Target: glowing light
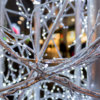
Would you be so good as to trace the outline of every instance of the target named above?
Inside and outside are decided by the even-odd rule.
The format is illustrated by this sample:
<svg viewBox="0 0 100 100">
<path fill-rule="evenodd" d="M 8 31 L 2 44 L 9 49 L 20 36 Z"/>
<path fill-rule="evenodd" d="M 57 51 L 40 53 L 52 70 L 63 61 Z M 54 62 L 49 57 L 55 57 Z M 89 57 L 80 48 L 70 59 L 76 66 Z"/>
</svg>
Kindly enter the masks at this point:
<svg viewBox="0 0 100 100">
<path fill-rule="evenodd" d="M 18 18 L 22 21 L 24 21 L 24 17 L 20 17 Z"/>
<path fill-rule="evenodd" d="M 30 8 L 28 8 L 27 11 L 30 11 Z"/>
<path fill-rule="evenodd" d="M 21 21 L 17 21 L 17 22 L 20 26 L 22 23 Z"/>
<path fill-rule="evenodd" d="M 33 4 L 41 4 L 39 3 L 41 2 L 34 0 Z"/>
<path fill-rule="evenodd" d="M 75 18 L 72 18 L 71 21 L 74 22 L 75 22 Z"/>
</svg>

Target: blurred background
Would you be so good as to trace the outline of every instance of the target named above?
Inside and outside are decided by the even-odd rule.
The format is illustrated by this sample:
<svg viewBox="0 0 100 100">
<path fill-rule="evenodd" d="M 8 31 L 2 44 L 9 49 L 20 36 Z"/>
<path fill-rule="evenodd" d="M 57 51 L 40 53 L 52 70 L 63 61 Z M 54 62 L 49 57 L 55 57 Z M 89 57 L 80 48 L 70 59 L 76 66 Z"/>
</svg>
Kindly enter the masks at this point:
<svg viewBox="0 0 100 100">
<path fill-rule="evenodd" d="M 58 27 L 55 31 L 52 37 L 53 37 L 54 41 L 56 44 L 61 53 L 64 58 L 66 57 L 68 58 L 74 55 L 75 54 L 75 44 L 76 40 L 75 29 L 75 13 L 71 7 L 66 13 L 70 15 L 61 20 L 61 22 L 58 26 Z M 16 34 L 23 34 L 28 35 L 29 33 L 29 23 L 24 17 L 14 14 L 13 14 L 8 11 L 8 15 L 11 21 L 13 29 L 14 30 Z M 46 50 L 44 57 L 45 58 L 47 59 L 48 58 L 52 59 L 53 57 L 57 58 L 59 57 L 54 45 L 51 39 L 49 43 L 49 44 Z M 13 10 L 18 12 L 22 9 L 21 8 L 17 6 L 15 1 L 13 0 L 8 0 L 7 5 L 6 3 L 6 8 L 9 9 L 13 9 Z M 39 43 L 41 48 L 47 36 L 46 30 L 45 27 L 43 27 L 41 26 L 40 38 Z M 81 40 L 81 48 L 84 48 L 86 44 L 87 37 L 85 32 L 86 32 L 85 30 L 88 27 L 86 26 L 85 25 L 85 29 L 84 28 L 80 30 L 84 33 L 80 36 Z M 30 0 L 22 0 L 24 5 L 25 5 L 25 7 L 30 14 L 31 14 L 31 13 L 34 8 L 34 6 Z M 47 22 L 47 23 L 49 30 L 50 30 L 53 24 L 52 20 L 54 20 L 54 18 L 49 18 Z M 86 17 L 84 20 L 84 21 L 86 25 L 87 16 L 87 14 L 85 14 L 85 18 Z M 44 15 L 45 15 L 49 12 L 46 10 L 44 10 Z M 74 0 L 71 0 L 72 3 L 75 7 L 75 3 Z M 84 11 L 87 11 L 87 6 L 85 6 L 84 9 Z M 57 14 L 59 10 L 58 8 L 55 12 L 55 14 Z M 27 38 L 27 43 L 30 43 L 30 42 Z M 8 27 L 9 26 L 8 23 L 5 22 L 5 25 L 6 23 Z M 46 1 L 44 0 L 40 1 L 42 2 L 42 3 Z M 85 5 L 87 5 L 87 1 L 85 1 Z M 33 25 L 32 29 L 34 30 L 34 25 Z M 18 29 L 18 33 L 17 31 L 16 29 Z M 34 20 L 33 23 L 34 24 Z M 30 45 L 32 44 L 28 44 Z M 74 45 L 72 45 L 73 43 Z"/>
</svg>

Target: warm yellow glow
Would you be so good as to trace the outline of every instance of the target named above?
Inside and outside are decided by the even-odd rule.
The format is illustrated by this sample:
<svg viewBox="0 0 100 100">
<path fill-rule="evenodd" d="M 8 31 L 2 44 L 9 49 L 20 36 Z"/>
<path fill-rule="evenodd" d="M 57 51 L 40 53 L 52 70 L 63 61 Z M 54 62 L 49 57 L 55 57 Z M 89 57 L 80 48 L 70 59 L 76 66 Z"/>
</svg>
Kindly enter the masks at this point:
<svg viewBox="0 0 100 100">
<path fill-rule="evenodd" d="M 84 32 L 83 35 L 81 38 L 81 43 L 83 43 L 87 41 L 87 36 Z"/>
<path fill-rule="evenodd" d="M 70 45 L 75 41 L 75 31 L 68 31 L 66 37 L 67 44 Z"/>
<path fill-rule="evenodd" d="M 87 36 L 83 36 L 81 39 L 82 44 L 83 43 L 87 41 Z"/>
<path fill-rule="evenodd" d="M 24 17 L 20 17 L 18 18 L 22 21 L 24 21 Z"/>
<path fill-rule="evenodd" d="M 49 46 L 47 49 L 47 52 L 50 52 L 51 50 L 51 48 Z"/>
<path fill-rule="evenodd" d="M 53 43 L 51 39 L 49 42 L 49 45 L 53 45 Z"/>
<path fill-rule="evenodd" d="M 71 21 L 74 22 L 75 22 L 75 18 L 72 18 Z"/>
<path fill-rule="evenodd" d="M 60 39 L 60 33 L 55 33 L 57 34 L 53 34 L 52 38 L 59 39 Z"/>
<path fill-rule="evenodd" d="M 43 40 L 41 38 L 39 42 L 41 44 L 43 44 Z"/>
<path fill-rule="evenodd" d="M 21 21 L 17 21 L 17 22 L 19 25 L 23 23 Z"/>
</svg>

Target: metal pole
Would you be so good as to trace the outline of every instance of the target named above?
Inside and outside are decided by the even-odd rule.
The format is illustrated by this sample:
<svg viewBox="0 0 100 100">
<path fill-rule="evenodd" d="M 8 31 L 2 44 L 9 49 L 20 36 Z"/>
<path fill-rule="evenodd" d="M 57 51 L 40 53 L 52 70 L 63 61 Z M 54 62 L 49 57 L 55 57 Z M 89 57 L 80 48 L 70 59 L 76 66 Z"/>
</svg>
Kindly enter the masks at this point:
<svg viewBox="0 0 100 100">
<path fill-rule="evenodd" d="M 3 88 L 3 75 L 4 65 L 3 61 L 4 63 L 4 60 L 1 56 L 2 54 L 3 56 L 3 48 L 0 46 L 0 88 Z M 0 26 L 3 26 L 4 24 L 4 10 L 5 4 L 5 0 L 0 0 Z M 2 33 L 0 33 L 1 38 L 2 37 Z"/>
<path fill-rule="evenodd" d="M 37 59 L 39 58 L 38 55 L 38 54 L 40 50 L 40 46 L 39 42 L 40 38 L 40 12 L 38 11 L 35 12 L 34 22 L 35 28 L 34 26 L 35 30 L 35 48 L 37 56 L 36 60 Z M 35 83 L 34 94 L 34 100 L 40 100 L 40 95 L 39 82 L 36 84 Z M 40 0 L 36 0 L 39 2 L 40 2 Z M 37 7 L 36 5 L 35 7 Z M 36 74 L 37 76 L 37 73 Z"/>
<path fill-rule="evenodd" d="M 38 54 L 40 50 L 40 46 L 39 42 L 40 38 L 40 14 L 38 10 L 36 13 L 35 11 L 35 19 L 34 17 L 35 25 L 35 44 L 36 54 Z"/>
<path fill-rule="evenodd" d="M 87 73 L 88 85 L 88 89 L 89 89 L 96 92 L 100 93 L 100 77 L 99 79 L 100 73 L 100 60 L 99 58 L 96 62 L 95 60 L 95 63 L 89 66 L 88 67 Z M 100 9 L 100 0 L 88 0 L 88 34 L 89 34 L 91 30 L 95 23 L 97 14 L 99 9 Z M 95 41 L 94 40 L 100 36 L 100 26 L 96 28 L 96 32 L 94 36 L 93 37 L 91 42 Z M 94 97 L 89 97 L 88 100 L 100 100 L 100 99 L 92 98 Z"/>
<path fill-rule="evenodd" d="M 75 16 L 75 30 L 76 40 L 78 38 L 81 33 L 81 0 L 76 0 L 75 5 L 76 9 L 75 13 L 76 11 Z M 77 85 L 80 86 L 81 74 L 80 68 L 76 68 L 75 70 L 76 82 Z M 75 46 L 75 55 L 77 53 L 77 49 L 81 42 L 81 41 L 82 40 L 78 39 Z M 80 47 L 78 51 L 82 50 L 81 49 Z"/>
<path fill-rule="evenodd" d="M 38 54 L 40 49 L 40 43 L 39 45 L 40 35 L 40 14 L 39 16 L 40 12 L 38 11 L 36 11 L 35 14 L 34 18 L 34 22 L 35 36 L 35 49 L 37 56 Z M 34 86 L 34 100 L 40 100 L 40 95 L 39 82 L 35 85 Z M 19 96 L 18 100 L 21 100 L 25 92 L 25 91 L 26 90 L 22 91 L 21 95 Z M 34 71 L 32 69 L 28 77 L 29 79 L 31 77 Z M 38 55 L 37 57 L 36 59 L 38 59 Z M 35 73 L 36 75 L 37 77 L 37 73 Z M 40 0 L 37 1 L 40 2 Z M 34 6 L 37 7 L 37 5 Z M 33 47 L 33 49 L 34 49 L 34 48 Z"/>
</svg>

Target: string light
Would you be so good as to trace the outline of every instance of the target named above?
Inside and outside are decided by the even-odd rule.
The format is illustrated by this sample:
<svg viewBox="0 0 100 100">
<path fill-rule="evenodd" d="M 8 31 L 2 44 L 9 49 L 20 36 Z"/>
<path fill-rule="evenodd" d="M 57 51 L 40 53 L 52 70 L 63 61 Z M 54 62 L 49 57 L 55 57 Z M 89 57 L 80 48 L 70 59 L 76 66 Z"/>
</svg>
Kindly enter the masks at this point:
<svg viewBox="0 0 100 100">
<path fill-rule="evenodd" d="M 22 65 L 18 65 L 18 66 L 20 70 L 24 69 L 28 71 L 27 72 L 29 73 L 25 76 L 26 75 L 22 76 L 24 74 L 24 70 L 22 71 L 18 71 L 19 73 L 18 78 L 15 74 L 15 78 L 12 82 L 10 81 L 9 80 L 9 75 L 11 75 L 11 77 L 14 77 L 14 73 L 10 74 L 9 74 L 11 70 L 11 72 L 13 72 L 16 70 L 12 67 L 13 63 L 12 64 L 8 64 L 10 70 L 8 74 L 8 78 L 7 76 L 5 79 L 4 87 L 5 86 L 8 84 L 5 83 L 9 83 L 8 85 L 12 85 L 11 83 L 16 83 L 22 80 L 22 79 L 26 80 L 27 78 L 27 75 L 28 75 L 29 75 L 30 71 L 30 70 L 31 69 L 26 66 Z M 48 7 L 49 6 L 51 5 L 51 3 L 49 4 L 44 5 L 46 6 L 42 6 L 36 10 L 40 9 L 43 12 L 39 12 L 42 14 L 47 6 L 48 9 L 48 14 L 46 15 L 40 16 L 40 19 L 41 27 L 45 25 L 43 25 L 44 23 L 42 22 L 46 21 L 47 22 L 51 17 L 53 13 L 54 17 L 56 17 L 56 13 L 54 11 L 52 14 L 52 10 L 51 7 Z M 18 2 L 15 3 L 18 5 L 18 9 L 20 10 L 19 15 L 23 16 L 24 19 L 25 17 L 27 21 L 26 24 L 26 28 L 30 29 L 30 21 L 31 21 L 30 17 L 27 13 L 32 10 L 29 7 L 27 10 L 28 12 L 26 13 L 23 8 L 23 4 L 22 4 Z M 19 55 L 21 55 L 22 59 L 23 58 L 29 58 L 30 55 L 33 55 L 29 52 L 27 52 L 27 57 L 24 54 L 25 49 L 27 49 L 25 44 L 21 43 L 19 40 L 17 44 L 13 42 L 14 46 L 15 44 L 19 47 L 21 46 L 21 51 Z M 53 90 L 58 89 L 56 90 L 60 92 L 61 90 L 59 89 L 62 88 L 63 94 L 62 92 L 61 98 L 62 98 L 66 97 L 65 92 L 66 88 L 65 87 L 61 87 L 62 86 L 56 83 L 54 83 L 52 90 L 51 88 L 51 94 L 52 94 L 56 91 Z M 74 81 L 72 79 L 76 78 L 76 76 L 72 75 L 70 72 L 73 70 L 75 70 L 74 66 L 73 68 L 72 66 L 70 70 L 65 70 L 60 73 L 62 75 L 68 76 L 70 80 Z M 60 25 L 56 27 L 56 29 L 60 27 L 61 24 L 64 29 L 68 29 L 69 27 L 64 25 L 63 23 L 63 19 L 64 19 L 63 15 L 62 15 L 59 21 Z M 31 94 L 32 94 L 31 90 L 33 89 L 31 87 L 30 90 L 27 90 L 27 93 L 25 93 L 28 97 L 29 95 L 30 94 L 30 98 L 29 96 L 28 99 L 32 99 L 32 98 L 37 96 L 34 92 L 34 96 L 32 95 Z M 54 3 L 56 4 L 52 7 L 56 7 L 60 9 L 61 9 L 63 0 L 60 0 L 60 2 L 55 2 L 51 1 Z M 46 38 L 47 33 L 50 33 L 46 30 L 48 29 L 43 29 L 43 34 L 42 32 L 43 39 L 47 39 Z M 50 92 L 48 89 L 48 86 L 44 85 L 43 84 L 43 88 L 40 86 L 39 85 L 39 89 L 42 89 L 42 91 L 44 87 L 44 90 L 46 92 L 48 92 L 48 91 Z M 52 69 L 55 67 L 49 67 L 49 64 L 44 64 L 44 68 L 42 66 L 43 70 L 45 68 L 46 69 Z M 34 5 L 41 5 L 39 4 L 41 3 L 36 0 L 33 1 L 33 0 L 32 1 Z M 56 96 L 58 97 L 52 96 L 49 98 L 53 99 L 58 99 L 59 97 L 59 95 Z M 67 90 L 66 93 L 68 93 L 67 96 L 68 99 L 72 98 L 71 97 L 69 92 Z M 44 100 L 47 100 L 48 99 L 48 95 L 45 95 L 44 93 Z M 82 81 L 85 78 L 83 74 L 83 71 L 81 71 L 82 77 Z M 29 61 L 29 66 L 30 64 L 33 68 L 34 63 L 32 62 L 30 63 Z M 10 63 L 13 62 L 10 59 L 10 58 L 6 60 Z M 86 25 L 87 18 L 86 20 L 85 18 L 84 23 L 85 28 L 86 28 L 85 23 Z M 24 35 L 22 34 L 21 33 L 21 38 L 22 36 L 24 40 Z M 54 20 L 56 19 L 52 19 L 52 22 L 56 21 Z M 31 30 L 33 34 L 34 32 L 35 34 L 34 30 Z M 78 43 L 76 42 L 78 41 L 74 41 L 74 44 Z M 50 81 L 46 81 L 46 83 L 50 83 Z M 6 42 L 11 43 L 11 42 L 7 40 Z M 69 0 L 72 2 L 74 2 L 74 0 Z M 85 31 L 83 28 L 82 33 Z M 55 56 L 53 59 L 54 60 L 56 60 Z M 79 36 L 81 38 L 83 34 Z M 64 65 L 65 68 L 68 65 Z M 21 92 L 23 91 L 19 91 L 19 95 Z M 66 12 L 67 10 L 65 9 L 64 11 Z M 60 88 L 59 88 L 55 86 L 59 86 Z M 30 41 L 32 41 L 31 39 L 30 37 Z M 22 21 L 24 20 L 19 19 Z M 5 55 L 1 56 L 3 55 L 0 56 L 2 57 Z M 75 21 L 74 19 L 73 23 Z M 87 67 L 84 68 L 87 69 Z M 82 96 L 83 98 L 85 97 L 83 96 Z M 42 83 L 41 81 L 40 83 Z M 43 83 L 45 83 L 44 81 Z M 84 85 L 86 85 L 85 83 Z M 22 99 L 24 100 L 24 98 Z M 33 15 L 34 17 L 34 14 Z M 23 44 L 23 47 L 22 45 Z"/>
</svg>

